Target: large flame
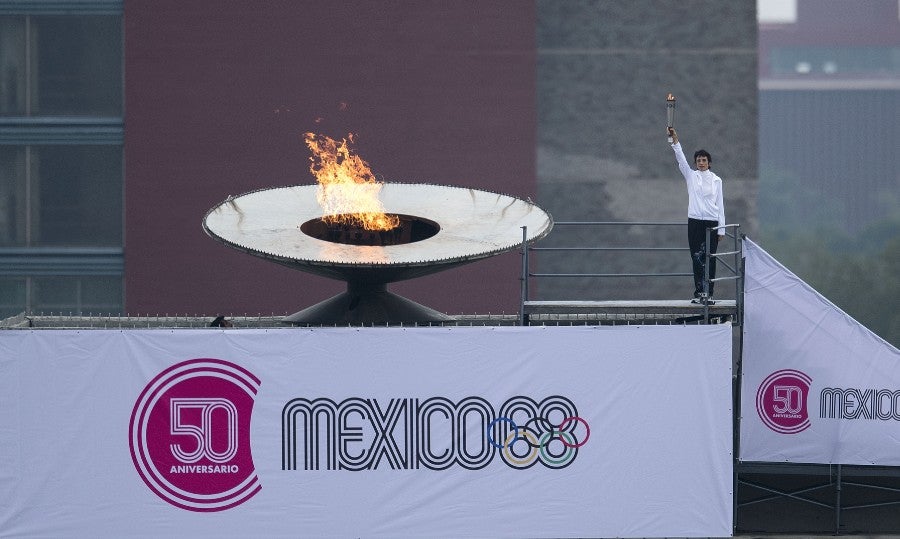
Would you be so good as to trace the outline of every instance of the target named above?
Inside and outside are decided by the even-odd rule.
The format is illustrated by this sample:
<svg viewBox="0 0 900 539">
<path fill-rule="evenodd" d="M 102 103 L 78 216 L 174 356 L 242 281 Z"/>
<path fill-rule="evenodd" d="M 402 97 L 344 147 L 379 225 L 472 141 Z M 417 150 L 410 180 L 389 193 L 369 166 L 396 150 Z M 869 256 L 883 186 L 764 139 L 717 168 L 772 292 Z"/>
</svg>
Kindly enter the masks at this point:
<svg viewBox="0 0 900 539">
<path fill-rule="evenodd" d="M 329 224 L 347 224 L 369 230 L 391 230 L 401 223 L 397 216 L 386 214 L 378 195 L 383 186 L 373 175 L 367 162 L 351 152 L 349 144 L 353 142 L 353 134 L 339 142 L 326 136 L 305 133 L 305 142 L 312 152 L 310 170 L 317 180 L 319 187 L 316 194 L 317 200 L 323 210 L 322 220 Z"/>
</svg>

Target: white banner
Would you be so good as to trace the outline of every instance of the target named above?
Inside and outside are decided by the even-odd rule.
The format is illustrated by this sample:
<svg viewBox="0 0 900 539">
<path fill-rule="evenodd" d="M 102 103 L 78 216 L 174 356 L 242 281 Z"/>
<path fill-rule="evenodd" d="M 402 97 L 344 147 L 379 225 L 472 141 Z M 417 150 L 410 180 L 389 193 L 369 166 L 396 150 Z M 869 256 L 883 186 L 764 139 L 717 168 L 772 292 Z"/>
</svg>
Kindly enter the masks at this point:
<svg viewBox="0 0 900 539">
<path fill-rule="evenodd" d="M 0 536 L 145 536 L 438 537 L 726 536 L 732 533 L 731 328 L 727 325 L 525 328 L 512 327 L 383 329 L 10 330 L 0 334 Z"/>
<path fill-rule="evenodd" d="M 740 459 L 746 461 L 850 464 L 900 466 L 900 439 L 897 434 L 900 417 L 900 351 L 857 322 L 784 267 L 751 240 L 744 240 L 746 281 L 743 356 L 743 380 L 741 394 Z"/>
</svg>

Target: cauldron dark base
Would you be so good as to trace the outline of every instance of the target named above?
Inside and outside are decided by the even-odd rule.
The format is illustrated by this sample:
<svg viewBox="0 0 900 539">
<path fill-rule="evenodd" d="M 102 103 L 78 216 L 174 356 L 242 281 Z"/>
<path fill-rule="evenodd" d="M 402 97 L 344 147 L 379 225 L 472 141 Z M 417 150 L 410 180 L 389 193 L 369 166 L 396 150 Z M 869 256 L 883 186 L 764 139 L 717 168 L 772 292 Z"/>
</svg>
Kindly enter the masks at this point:
<svg viewBox="0 0 900 539">
<path fill-rule="evenodd" d="M 342 293 L 283 318 L 283 323 L 295 325 L 377 325 L 426 324 L 432 322 L 453 321 L 452 317 L 388 291 L 386 284 L 365 285 L 348 283 L 348 290 Z"/>
</svg>

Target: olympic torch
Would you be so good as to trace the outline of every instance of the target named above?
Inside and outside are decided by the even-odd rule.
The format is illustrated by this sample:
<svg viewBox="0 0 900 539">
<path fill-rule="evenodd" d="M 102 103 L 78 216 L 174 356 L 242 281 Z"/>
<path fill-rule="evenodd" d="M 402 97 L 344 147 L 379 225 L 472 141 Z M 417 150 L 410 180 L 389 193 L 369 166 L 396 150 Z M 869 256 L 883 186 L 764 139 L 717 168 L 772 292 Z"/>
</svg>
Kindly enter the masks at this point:
<svg viewBox="0 0 900 539">
<path fill-rule="evenodd" d="M 666 99 L 667 123 L 667 128 L 673 128 L 674 126 L 675 113 L 676 103 L 676 99 L 674 95 L 668 92 Z M 673 143 L 673 137 L 668 135 L 668 141 L 670 144 Z"/>
</svg>

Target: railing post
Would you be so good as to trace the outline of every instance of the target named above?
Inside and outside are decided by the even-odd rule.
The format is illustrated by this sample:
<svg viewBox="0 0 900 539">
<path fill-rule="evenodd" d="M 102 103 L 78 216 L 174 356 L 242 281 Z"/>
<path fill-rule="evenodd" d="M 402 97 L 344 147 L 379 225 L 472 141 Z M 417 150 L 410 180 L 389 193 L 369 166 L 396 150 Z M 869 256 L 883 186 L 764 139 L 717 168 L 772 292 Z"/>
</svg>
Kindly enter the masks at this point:
<svg viewBox="0 0 900 539">
<path fill-rule="evenodd" d="M 711 245 L 711 233 L 712 228 L 707 227 L 705 231 L 706 236 L 705 240 L 704 259 L 705 257 L 704 267 L 703 290 L 702 298 L 701 298 L 703 306 L 704 324 L 709 324 L 709 300 L 710 272 L 709 272 L 711 256 L 710 257 Z"/>
<path fill-rule="evenodd" d="M 841 507 L 842 475 L 842 468 L 841 464 L 837 464 L 837 476 L 835 498 L 835 528 L 834 532 L 836 536 L 840 534 L 841 520 Z"/>
<path fill-rule="evenodd" d="M 525 303 L 528 299 L 528 284 L 529 262 L 528 255 L 527 232 L 527 226 L 522 226 L 522 270 L 520 278 L 521 282 L 521 291 L 519 317 L 519 325 L 527 325 L 528 320 L 525 311 Z"/>
<path fill-rule="evenodd" d="M 742 251 L 742 240 L 739 233 L 739 225 L 734 229 L 734 251 L 736 251 L 735 260 L 735 267 L 737 274 L 737 278 L 735 281 L 735 321 L 736 325 L 741 325 L 743 318 L 743 297 L 745 270 Z"/>
</svg>

